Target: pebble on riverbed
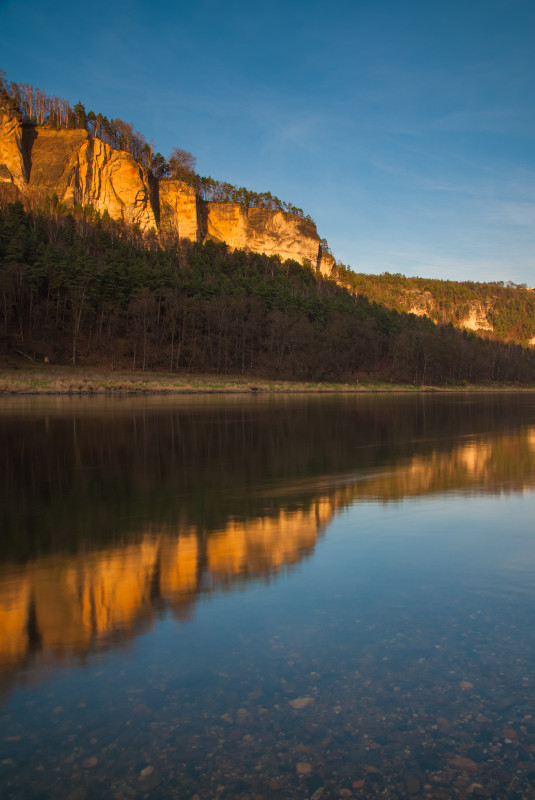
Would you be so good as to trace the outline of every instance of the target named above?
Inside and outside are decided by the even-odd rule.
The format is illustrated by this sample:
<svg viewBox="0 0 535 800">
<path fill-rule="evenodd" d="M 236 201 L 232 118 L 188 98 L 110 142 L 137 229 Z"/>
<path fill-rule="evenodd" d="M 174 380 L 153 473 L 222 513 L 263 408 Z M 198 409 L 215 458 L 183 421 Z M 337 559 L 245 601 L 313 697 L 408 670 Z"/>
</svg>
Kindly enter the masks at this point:
<svg viewBox="0 0 535 800">
<path fill-rule="evenodd" d="M 143 778 L 149 777 L 154 771 L 154 767 L 149 765 L 140 771 L 140 777 Z"/>
<path fill-rule="evenodd" d="M 293 700 L 290 700 L 289 703 L 293 709 L 300 710 L 314 703 L 315 699 L 310 696 L 305 696 L 303 697 L 299 697 Z"/>
</svg>

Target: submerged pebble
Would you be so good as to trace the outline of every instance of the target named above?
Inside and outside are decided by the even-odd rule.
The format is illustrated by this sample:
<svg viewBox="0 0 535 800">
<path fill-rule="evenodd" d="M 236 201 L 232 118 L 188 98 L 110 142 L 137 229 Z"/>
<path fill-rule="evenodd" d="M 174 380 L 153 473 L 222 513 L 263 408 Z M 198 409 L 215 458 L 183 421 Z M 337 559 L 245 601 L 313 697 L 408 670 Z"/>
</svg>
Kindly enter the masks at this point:
<svg viewBox="0 0 535 800">
<path fill-rule="evenodd" d="M 144 778 L 148 777 L 153 774 L 154 770 L 154 767 L 149 765 L 140 771 L 140 778 Z"/>
</svg>

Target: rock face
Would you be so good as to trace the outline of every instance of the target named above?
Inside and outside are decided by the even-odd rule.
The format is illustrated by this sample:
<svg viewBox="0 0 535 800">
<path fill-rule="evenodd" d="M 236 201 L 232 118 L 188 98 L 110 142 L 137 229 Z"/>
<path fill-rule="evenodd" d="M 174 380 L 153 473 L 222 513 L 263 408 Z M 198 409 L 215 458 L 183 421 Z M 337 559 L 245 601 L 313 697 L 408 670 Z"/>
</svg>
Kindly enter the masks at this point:
<svg viewBox="0 0 535 800">
<path fill-rule="evenodd" d="M 480 303 L 471 305 L 467 316 L 461 319 L 459 324 L 468 330 L 479 331 L 493 331 L 493 327 L 488 320 L 487 315 L 487 309 L 485 304 Z"/>
<path fill-rule="evenodd" d="M 173 234 L 180 238 L 185 238 L 191 241 L 199 241 L 204 239 L 205 227 L 202 223 L 204 214 L 200 213 L 199 202 L 193 188 L 185 183 L 175 180 L 159 181 L 158 187 L 161 229 L 168 234 Z"/>
<path fill-rule="evenodd" d="M 317 268 L 322 274 L 327 276 L 331 276 L 332 270 L 336 263 L 334 256 L 329 252 L 325 252 L 320 249 L 318 260 L 318 264 Z"/>
<path fill-rule="evenodd" d="M 458 319 L 455 326 L 476 332 L 483 331 L 493 332 L 493 327 L 490 323 L 487 317 L 487 312 L 492 304 L 478 303 L 469 303 L 466 313 Z M 433 319 L 436 318 L 437 303 L 431 292 L 427 291 L 418 294 L 415 292 L 410 292 L 410 298 L 411 304 L 407 312 L 420 316 L 427 316 Z"/>
<path fill-rule="evenodd" d="M 20 114 L 16 111 L 0 106 L 0 183 L 14 185 L 21 190 L 25 190 L 27 183 L 27 174 L 23 156 L 23 144 L 22 139 L 23 129 Z"/>
<path fill-rule="evenodd" d="M 193 188 L 178 180 L 156 180 L 129 153 L 113 149 L 84 130 L 67 130 L 21 123 L 19 112 L 0 107 L 0 181 L 37 196 L 56 193 L 59 199 L 70 205 L 91 205 L 99 212 L 107 211 L 111 218 L 138 225 L 143 233 L 153 229 L 169 235 L 193 241 L 215 240 L 225 242 L 230 247 L 279 256 L 283 260 L 290 258 L 316 269 L 320 267 L 320 240 L 313 222 L 285 212 L 256 208 L 246 208 L 238 204 L 222 202 L 205 202 L 198 199 Z"/>
<path fill-rule="evenodd" d="M 156 227 L 156 219 L 151 200 L 151 190 L 147 170 L 141 167 L 129 154 L 113 149 L 99 140 L 93 138 L 84 130 L 58 130 L 38 126 L 35 130 L 36 135 L 31 148 L 31 163 L 28 186 L 31 191 L 56 192 L 59 198 L 69 204 L 93 205 L 100 213 L 106 210 L 113 219 L 122 219 L 131 224 L 138 224 L 143 231 Z"/>
<path fill-rule="evenodd" d="M 314 223 L 288 213 L 259 208 L 247 208 L 239 204 L 223 202 L 208 202 L 207 207 L 207 237 L 219 241 L 223 241 L 233 248 L 250 250 L 268 255 L 278 255 L 283 259 L 293 259 L 303 264 L 308 263 L 316 269 L 319 255 L 319 238 Z"/>
</svg>

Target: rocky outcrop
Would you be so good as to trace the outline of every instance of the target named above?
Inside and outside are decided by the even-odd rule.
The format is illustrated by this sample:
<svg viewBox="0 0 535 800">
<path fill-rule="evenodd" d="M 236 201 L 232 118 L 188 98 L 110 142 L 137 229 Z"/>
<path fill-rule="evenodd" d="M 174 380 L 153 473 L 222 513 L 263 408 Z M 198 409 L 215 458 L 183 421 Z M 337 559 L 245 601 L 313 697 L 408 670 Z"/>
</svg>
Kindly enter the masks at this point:
<svg viewBox="0 0 535 800">
<path fill-rule="evenodd" d="M 461 318 L 459 322 L 460 327 L 462 327 L 468 330 L 479 331 L 493 331 L 493 327 L 488 320 L 487 315 L 487 310 L 484 304 L 479 303 L 477 304 L 471 304 L 467 315 Z"/>
<path fill-rule="evenodd" d="M 493 332 L 493 327 L 489 321 L 487 316 L 487 312 L 491 307 L 491 303 L 477 302 L 472 302 L 465 304 L 464 313 L 458 314 L 455 323 L 457 327 L 477 332 L 482 331 Z M 426 291 L 418 294 L 415 292 L 410 292 L 410 306 L 407 312 L 420 316 L 427 316 L 436 321 L 448 321 L 439 319 L 440 313 L 436 299 L 431 292 Z"/>
<path fill-rule="evenodd" d="M 91 205 L 99 212 L 107 211 L 111 218 L 138 225 L 143 232 L 155 229 L 165 235 L 193 241 L 215 240 L 225 242 L 229 247 L 279 256 L 282 260 L 292 259 L 316 269 L 320 267 L 320 240 L 313 222 L 290 213 L 260 208 L 247 208 L 239 204 L 223 202 L 205 202 L 198 199 L 193 188 L 178 180 L 156 180 L 127 152 L 114 150 L 99 139 L 91 137 L 85 129 L 68 130 L 22 123 L 19 112 L 0 107 L 0 181 L 37 196 L 55 193 L 60 200 L 70 205 Z"/>
<path fill-rule="evenodd" d="M 31 165 L 28 184 L 29 190 L 56 193 L 59 199 L 69 204 L 91 205 L 100 212 L 107 211 L 112 219 L 123 219 L 130 224 L 137 224 L 143 232 L 157 226 L 156 218 L 151 200 L 151 191 L 148 172 L 127 153 L 116 151 L 98 139 L 93 138 L 84 130 L 56 130 L 52 128 L 36 127 L 36 136 L 31 149 Z"/>
<path fill-rule="evenodd" d="M 326 276 L 331 276 L 333 268 L 336 263 L 334 256 L 328 251 L 324 250 L 321 247 L 318 257 L 317 268 L 319 272 Z"/>
<path fill-rule="evenodd" d="M 259 208 L 247 208 L 239 204 L 224 202 L 208 202 L 207 207 L 207 237 L 214 240 L 226 242 L 230 247 L 279 256 L 282 260 L 293 259 L 303 264 L 307 263 L 316 269 L 319 252 L 319 238 L 314 223 L 285 212 Z"/>
<path fill-rule="evenodd" d="M 205 238 L 205 228 L 199 202 L 194 189 L 186 183 L 176 180 L 165 180 L 158 183 L 160 219 L 160 226 L 162 231 L 169 235 L 173 235 L 181 239 L 185 238 L 191 241 L 199 241 Z"/>
<path fill-rule="evenodd" d="M 15 185 L 19 190 L 24 190 L 27 185 L 27 172 L 23 154 L 23 127 L 19 112 L 5 107 L 0 106 L 0 183 Z"/>
</svg>

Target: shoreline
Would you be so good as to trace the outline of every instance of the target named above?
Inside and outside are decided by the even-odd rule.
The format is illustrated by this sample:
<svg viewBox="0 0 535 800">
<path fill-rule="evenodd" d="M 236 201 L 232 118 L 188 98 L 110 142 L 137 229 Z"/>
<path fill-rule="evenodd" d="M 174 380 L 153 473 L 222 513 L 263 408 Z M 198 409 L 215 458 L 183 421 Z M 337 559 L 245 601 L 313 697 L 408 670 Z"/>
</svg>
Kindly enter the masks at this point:
<svg viewBox="0 0 535 800">
<path fill-rule="evenodd" d="M 246 376 L 206 375 L 135 372 L 131 371 L 114 371 L 95 368 L 37 365 L 33 367 L 28 366 L 0 369 L 0 396 L 29 395 L 85 395 L 89 396 L 226 394 L 295 394 L 299 393 L 350 394 L 368 393 L 506 392 L 516 392 L 535 391 L 535 385 L 487 384 L 440 385 L 436 386 L 389 383 L 371 379 L 359 379 L 352 383 L 266 379 L 262 378 L 256 379 Z"/>
</svg>

